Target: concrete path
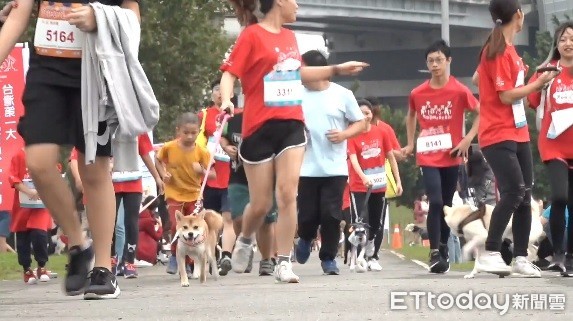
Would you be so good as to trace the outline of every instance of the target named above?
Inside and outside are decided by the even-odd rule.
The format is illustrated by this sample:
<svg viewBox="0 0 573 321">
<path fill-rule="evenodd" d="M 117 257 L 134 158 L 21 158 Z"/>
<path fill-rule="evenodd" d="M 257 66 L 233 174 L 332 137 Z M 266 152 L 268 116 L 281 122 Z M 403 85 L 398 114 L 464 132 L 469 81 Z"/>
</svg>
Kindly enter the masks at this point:
<svg viewBox="0 0 573 321">
<path fill-rule="evenodd" d="M 410 261 L 402 259 L 385 250 L 381 254 L 382 272 L 352 273 L 339 261 L 341 276 L 323 276 L 315 252 L 306 265 L 295 264 L 294 268 L 301 278 L 301 284 L 274 284 L 274 277 L 258 277 L 258 261 L 251 274 L 236 274 L 232 272 L 216 281 L 208 277 L 206 285 L 200 285 L 197 280 L 192 280 L 190 288 L 180 288 L 177 276 L 166 274 L 164 265 L 139 269 L 140 277 L 132 280 L 118 279 L 123 293 L 118 299 L 103 301 L 85 301 L 80 297 L 65 297 L 61 290 L 61 278 L 42 284 L 27 286 L 19 281 L 0 282 L 0 319 L 6 320 L 248 320 L 428 320 L 433 317 L 442 320 L 564 320 L 573 318 L 573 278 L 566 279 L 545 271 L 542 279 L 498 278 L 492 275 L 478 275 L 477 279 L 465 280 L 462 272 L 451 272 L 444 275 L 431 275 L 422 267 Z M 428 294 L 440 297 L 440 305 L 435 297 L 428 306 Z M 414 307 L 416 295 L 420 297 L 419 308 Z M 419 292 L 404 297 L 400 292 Z M 473 304 L 468 308 L 468 297 Z M 405 305 L 407 310 L 397 310 Z M 458 297 L 459 292 L 466 295 Z"/>
</svg>

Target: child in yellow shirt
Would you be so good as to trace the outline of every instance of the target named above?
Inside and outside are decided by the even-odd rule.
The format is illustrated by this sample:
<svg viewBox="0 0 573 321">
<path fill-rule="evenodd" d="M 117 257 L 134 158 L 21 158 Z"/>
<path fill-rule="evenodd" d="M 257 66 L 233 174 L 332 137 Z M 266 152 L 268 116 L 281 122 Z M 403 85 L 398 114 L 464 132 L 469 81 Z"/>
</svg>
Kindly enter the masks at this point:
<svg viewBox="0 0 573 321">
<path fill-rule="evenodd" d="M 185 215 L 191 215 L 200 196 L 200 188 L 208 166 L 211 159 L 210 154 L 206 148 L 195 144 L 198 135 L 200 131 L 200 126 L 198 117 L 193 113 L 188 112 L 183 114 L 178 118 L 176 128 L 177 138 L 164 144 L 158 152 L 156 157 L 158 162 L 157 169 L 165 184 L 165 197 L 171 223 L 171 234 L 175 235 L 176 228 L 175 217 L 175 213 L 178 209 Z M 172 257 L 171 255 L 167 271 L 170 274 L 175 274 L 177 270 L 177 265 L 175 257 L 176 251 L 175 242 L 171 248 Z M 213 167 L 208 174 L 208 179 L 215 179 L 216 175 Z"/>
</svg>

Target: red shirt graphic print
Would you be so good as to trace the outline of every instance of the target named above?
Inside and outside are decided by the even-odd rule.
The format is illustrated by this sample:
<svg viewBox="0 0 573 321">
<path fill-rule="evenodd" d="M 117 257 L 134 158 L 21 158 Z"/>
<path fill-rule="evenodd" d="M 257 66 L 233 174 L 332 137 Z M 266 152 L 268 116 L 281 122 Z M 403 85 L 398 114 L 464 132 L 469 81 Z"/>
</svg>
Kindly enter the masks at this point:
<svg viewBox="0 0 573 321">
<path fill-rule="evenodd" d="M 420 133 L 416 141 L 416 160 L 418 166 L 449 167 L 461 164 L 461 158 L 450 158 L 450 151 L 459 144 L 464 135 L 465 111 L 470 110 L 475 110 L 478 104 L 477 100 L 469 89 L 451 75 L 444 88 L 434 89 L 429 84 L 429 80 L 412 90 L 409 100 L 409 109 L 415 113 L 420 127 Z"/>
</svg>

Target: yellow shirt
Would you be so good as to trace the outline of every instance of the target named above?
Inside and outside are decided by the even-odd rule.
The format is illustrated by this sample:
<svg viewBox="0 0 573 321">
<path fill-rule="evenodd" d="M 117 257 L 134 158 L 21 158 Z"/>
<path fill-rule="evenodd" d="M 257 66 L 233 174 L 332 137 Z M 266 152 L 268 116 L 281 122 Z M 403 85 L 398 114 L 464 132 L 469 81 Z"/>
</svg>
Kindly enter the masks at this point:
<svg viewBox="0 0 573 321">
<path fill-rule="evenodd" d="M 166 165 L 167 172 L 171 174 L 171 179 L 165 185 L 165 198 L 180 202 L 192 202 L 198 200 L 203 177 L 205 176 L 196 173 L 193 169 L 192 164 L 196 161 L 206 169 L 210 160 L 210 155 L 207 149 L 197 145 L 191 150 L 187 151 L 182 149 L 179 145 L 177 139 L 164 144 L 158 152 L 157 158 Z"/>
</svg>

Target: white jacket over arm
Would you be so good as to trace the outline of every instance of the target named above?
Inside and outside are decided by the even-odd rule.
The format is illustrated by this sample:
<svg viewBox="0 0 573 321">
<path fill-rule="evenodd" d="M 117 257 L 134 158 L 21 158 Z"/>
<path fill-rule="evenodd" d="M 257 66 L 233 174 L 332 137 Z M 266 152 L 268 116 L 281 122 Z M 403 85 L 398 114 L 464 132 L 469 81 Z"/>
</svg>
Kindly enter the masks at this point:
<svg viewBox="0 0 573 321">
<path fill-rule="evenodd" d="M 141 30 L 137 16 L 133 11 L 115 6 L 103 5 L 97 2 L 89 4 L 94 8 L 97 25 L 97 31 L 86 35 L 82 53 L 82 113 L 86 150 L 85 154 L 86 164 L 94 163 L 98 144 L 104 145 L 111 139 L 118 137 L 122 141 L 130 140 L 137 146 L 137 136 L 152 130 L 159 120 L 159 105 L 152 88 L 138 59 L 138 52 Z M 138 159 L 137 148 L 130 147 L 129 158 L 133 158 L 119 170 L 132 170 Z M 108 126 L 106 133 L 98 137 L 98 122 L 106 122 Z M 114 159 L 114 166 L 117 160 L 120 165 L 123 161 Z"/>
</svg>

